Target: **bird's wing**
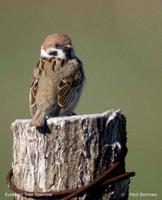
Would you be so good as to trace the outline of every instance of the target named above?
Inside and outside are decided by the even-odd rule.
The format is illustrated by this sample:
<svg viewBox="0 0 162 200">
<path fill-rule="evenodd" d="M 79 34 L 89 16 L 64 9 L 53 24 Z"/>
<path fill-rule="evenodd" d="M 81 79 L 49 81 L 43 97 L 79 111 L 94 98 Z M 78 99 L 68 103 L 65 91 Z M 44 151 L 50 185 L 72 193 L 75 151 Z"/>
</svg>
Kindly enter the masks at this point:
<svg viewBox="0 0 162 200">
<path fill-rule="evenodd" d="M 75 59 L 74 59 L 70 61 L 69 61 L 63 65 L 60 77 L 61 77 L 61 81 L 58 90 L 58 105 L 62 108 L 66 108 L 72 104 L 75 99 L 76 95 L 78 95 L 80 87 L 81 87 L 82 83 L 82 75 L 81 73 L 82 63 Z"/>
<path fill-rule="evenodd" d="M 32 117 L 36 112 L 37 108 L 36 101 L 37 89 L 38 91 L 39 78 L 42 72 L 43 72 L 44 62 L 41 60 L 39 60 L 36 66 L 33 71 L 32 78 L 32 82 L 30 88 L 29 98 L 30 110 Z"/>
</svg>

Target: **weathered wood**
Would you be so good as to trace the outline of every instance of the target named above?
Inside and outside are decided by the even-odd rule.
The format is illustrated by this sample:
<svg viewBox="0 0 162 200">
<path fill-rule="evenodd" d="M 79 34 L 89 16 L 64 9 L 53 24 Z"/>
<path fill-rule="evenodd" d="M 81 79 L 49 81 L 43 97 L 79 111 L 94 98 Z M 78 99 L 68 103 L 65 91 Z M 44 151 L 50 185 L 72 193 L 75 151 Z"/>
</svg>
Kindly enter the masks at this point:
<svg viewBox="0 0 162 200">
<path fill-rule="evenodd" d="M 116 161 L 120 161 L 121 163 L 117 173 L 125 172 L 125 157 L 127 152 L 126 141 L 126 120 L 119 110 L 117 111 L 111 111 L 101 114 L 85 115 L 81 115 L 69 117 L 61 117 L 48 119 L 47 123 L 51 132 L 50 134 L 40 134 L 34 127 L 30 127 L 30 120 L 17 120 L 12 123 L 13 139 L 13 165 L 14 181 L 17 187 L 26 191 L 44 191 L 56 190 L 56 191 L 81 187 L 88 184 L 101 172 L 106 169 L 111 162 Z M 129 182 L 131 182 L 127 179 L 115 184 L 102 194 L 98 194 L 98 191 L 87 194 L 77 199 L 83 200 L 116 199 L 127 199 Z M 25 200 L 28 198 L 16 196 L 16 200 Z"/>
</svg>

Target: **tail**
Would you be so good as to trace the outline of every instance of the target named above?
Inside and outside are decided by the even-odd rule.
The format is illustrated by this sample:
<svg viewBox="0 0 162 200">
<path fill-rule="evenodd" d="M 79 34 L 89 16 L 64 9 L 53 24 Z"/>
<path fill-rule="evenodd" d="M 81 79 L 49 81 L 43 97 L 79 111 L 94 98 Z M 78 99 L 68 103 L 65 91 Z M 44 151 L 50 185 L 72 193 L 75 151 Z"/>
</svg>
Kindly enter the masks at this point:
<svg viewBox="0 0 162 200">
<path fill-rule="evenodd" d="M 34 116 L 33 117 L 33 118 L 30 124 L 32 126 L 39 127 L 43 127 L 45 123 L 45 112 L 40 111 L 42 110 L 37 110 Z"/>
</svg>

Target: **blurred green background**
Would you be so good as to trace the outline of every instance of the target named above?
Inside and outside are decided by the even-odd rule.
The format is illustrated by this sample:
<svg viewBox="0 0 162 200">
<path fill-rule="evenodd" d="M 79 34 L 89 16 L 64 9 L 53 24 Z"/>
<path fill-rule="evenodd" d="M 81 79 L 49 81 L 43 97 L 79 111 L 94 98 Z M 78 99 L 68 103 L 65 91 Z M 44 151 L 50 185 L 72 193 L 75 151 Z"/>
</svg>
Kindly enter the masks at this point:
<svg viewBox="0 0 162 200">
<path fill-rule="evenodd" d="M 161 143 L 162 139 L 162 109 L 161 105 L 162 101 L 162 1 L 158 0 L 151 1 L 145 0 L 124 0 L 120 1 L 114 0 L 99 0 L 88 1 L 84 0 L 80 1 L 72 0 L 26 0 L 28 1 L 16 0 L 12 1 L 6 0 L 0 0 L 0 107 L 0 200 L 11 199 L 5 194 L 10 192 L 5 183 L 5 177 L 7 170 L 11 167 L 12 157 L 12 134 L 10 130 L 10 124 L 17 118 L 30 118 L 28 104 L 28 94 L 32 71 L 39 57 L 39 51 L 41 43 L 48 34 L 55 32 L 64 32 L 69 34 L 72 39 L 77 54 L 84 62 L 87 80 L 87 84 L 80 102 L 77 108 L 77 113 L 99 113 L 114 108 L 120 108 L 127 118 L 128 144 L 129 151 L 127 156 L 126 165 L 127 171 L 135 170 L 137 174 L 132 180 L 130 188 L 130 192 L 157 193 L 157 197 L 151 198 L 141 197 L 140 199 L 162 199 L 162 193 L 161 189 L 162 183 L 162 147 Z M 128 199 L 139 199 L 138 197 L 131 197 Z"/>
</svg>

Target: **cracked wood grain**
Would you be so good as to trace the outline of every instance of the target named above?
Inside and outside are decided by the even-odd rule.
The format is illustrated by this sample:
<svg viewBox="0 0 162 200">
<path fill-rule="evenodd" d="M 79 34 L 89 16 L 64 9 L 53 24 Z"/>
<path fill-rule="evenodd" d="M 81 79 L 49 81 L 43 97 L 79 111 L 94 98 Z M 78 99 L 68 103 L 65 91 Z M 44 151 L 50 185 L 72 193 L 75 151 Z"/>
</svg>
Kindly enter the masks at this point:
<svg viewBox="0 0 162 200">
<path fill-rule="evenodd" d="M 28 191 L 40 191 L 44 192 L 52 190 L 56 190 L 56 191 L 84 186 L 88 184 L 100 173 L 107 168 L 112 161 L 120 161 L 121 165 L 117 172 L 125 172 L 125 157 L 127 152 L 126 141 L 126 121 L 124 115 L 119 110 L 115 111 L 113 110 L 101 114 L 81 115 L 69 117 L 60 117 L 48 119 L 47 123 L 51 131 L 51 134 L 40 134 L 34 127 L 30 127 L 30 120 L 17 120 L 12 123 L 13 141 L 13 164 L 12 162 L 15 183 L 18 188 Z M 82 200 L 116 199 L 120 200 L 128 198 L 128 193 L 129 179 L 128 179 L 115 184 L 102 194 L 91 192 L 77 199 Z M 16 195 L 15 200 L 30 200 L 33 198 L 27 198 Z"/>
</svg>

